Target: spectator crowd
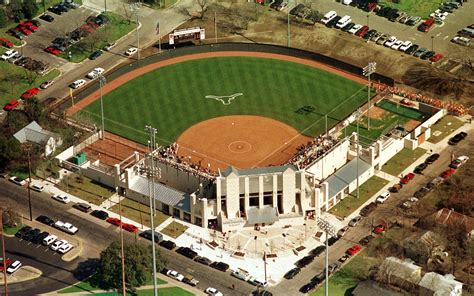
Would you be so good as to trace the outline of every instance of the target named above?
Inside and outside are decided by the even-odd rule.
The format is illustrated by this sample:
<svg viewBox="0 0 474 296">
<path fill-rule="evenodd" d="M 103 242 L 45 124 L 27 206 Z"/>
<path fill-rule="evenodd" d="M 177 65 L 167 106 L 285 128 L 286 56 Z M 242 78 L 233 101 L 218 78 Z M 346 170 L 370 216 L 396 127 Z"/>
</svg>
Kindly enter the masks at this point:
<svg viewBox="0 0 474 296">
<path fill-rule="evenodd" d="M 314 162 L 317 159 L 323 155 L 333 147 L 339 142 L 339 140 L 330 136 L 325 135 L 321 135 L 313 139 L 313 140 L 301 145 L 297 149 L 297 153 L 286 163 L 296 165 L 299 169 L 303 169 Z"/>
</svg>

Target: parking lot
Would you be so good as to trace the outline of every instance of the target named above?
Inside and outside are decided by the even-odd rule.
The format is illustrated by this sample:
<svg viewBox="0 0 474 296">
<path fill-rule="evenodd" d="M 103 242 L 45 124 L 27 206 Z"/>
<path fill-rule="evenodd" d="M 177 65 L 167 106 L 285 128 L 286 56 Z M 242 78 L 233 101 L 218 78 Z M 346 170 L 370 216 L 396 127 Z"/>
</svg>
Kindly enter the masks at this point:
<svg viewBox="0 0 474 296">
<path fill-rule="evenodd" d="M 44 51 L 55 38 L 63 36 L 72 31 L 84 23 L 85 19 L 89 16 L 97 13 L 82 6 L 76 9 L 72 9 L 68 12 L 58 15 L 48 11 L 47 14 L 53 16 L 55 20 L 50 23 L 40 19 L 41 25 L 38 31 L 24 38 L 27 44 L 17 50 L 25 56 L 28 56 L 43 62 L 53 67 L 59 67 L 68 62 L 65 60 L 57 57 Z"/>
</svg>

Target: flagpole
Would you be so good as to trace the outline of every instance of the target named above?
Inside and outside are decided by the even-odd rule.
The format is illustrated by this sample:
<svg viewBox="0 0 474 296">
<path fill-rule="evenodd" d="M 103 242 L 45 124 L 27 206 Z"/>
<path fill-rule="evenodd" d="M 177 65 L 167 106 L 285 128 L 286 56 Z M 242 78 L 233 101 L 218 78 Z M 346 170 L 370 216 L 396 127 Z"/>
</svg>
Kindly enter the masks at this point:
<svg viewBox="0 0 474 296">
<path fill-rule="evenodd" d="M 215 11 L 214 20 L 215 34 L 215 43 L 217 43 L 217 28 L 216 17 L 216 13 Z"/>
</svg>

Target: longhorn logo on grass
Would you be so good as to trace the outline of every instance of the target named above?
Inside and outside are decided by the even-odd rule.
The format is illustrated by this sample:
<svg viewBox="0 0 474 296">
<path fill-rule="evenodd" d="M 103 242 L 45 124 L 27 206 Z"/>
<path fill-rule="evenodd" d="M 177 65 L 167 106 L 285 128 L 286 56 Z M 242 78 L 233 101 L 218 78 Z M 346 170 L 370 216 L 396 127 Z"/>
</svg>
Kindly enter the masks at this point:
<svg viewBox="0 0 474 296">
<path fill-rule="evenodd" d="M 205 98 L 207 98 L 214 99 L 223 103 L 223 105 L 230 105 L 235 98 L 244 94 L 242 93 L 236 93 L 228 96 L 224 96 L 206 95 Z"/>
</svg>

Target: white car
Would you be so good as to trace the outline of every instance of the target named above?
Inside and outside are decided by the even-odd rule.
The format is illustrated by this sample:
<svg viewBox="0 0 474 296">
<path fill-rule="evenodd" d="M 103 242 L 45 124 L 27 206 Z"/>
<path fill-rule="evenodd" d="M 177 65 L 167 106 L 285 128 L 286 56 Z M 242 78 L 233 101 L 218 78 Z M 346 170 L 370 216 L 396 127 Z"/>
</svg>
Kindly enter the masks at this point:
<svg viewBox="0 0 474 296">
<path fill-rule="evenodd" d="M 33 184 L 35 185 L 30 186 L 31 189 L 38 192 L 42 192 L 44 190 L 44 186 L 37 184 Z"/>
<path fill-rule="evenodd" d="M 469 157 L 464 155 L 462 156 L 460 156 L 452 162 L 449 166 L 452 168 L 456 169 L 460 167 L 462 165 L 466 163 L 469 159 Z"/>
<path fill-rule="evenodd" d="M 7 51 L 1 56 L 1 59 L 5 61 L 11 58 L 17 54 L 19 53 L 15 50 L 12 49 Z"/>
<path fill-rule="evenodd" d="M 387 191 L 384 192 L 377 197 L 376 202 L 381 204 L 385 202 L 390 196 L 390 193 Z"/>
<path fill-rule="evenodd" d="M 391 36 L 384 44 L 385 47 L 390 47 L 396 43 L 397 42 L 397 38 L 395 36 Z"/>
<path fill-rule="evenodd" d="M 397 50 L 403 45 L 403 41 L 401 40 L 397 40 L 391 47 L 391 49 Z"/>
<path fill-rule="evenodd" d="M 168 276 L 176 280 L 180 281 L 180 282 L 184 280 L 184 276 L 176 271 L 174 270 L 168 270 L 166 274 Z"/>
<path fill-rule="evenodd" d="M 60 254 L 65 254 L 70 251 L 73 247 L 70 243 L 66 243 L 68 244 L 64 244 L 58 248 L 57 252 L 62 253 Z"/>
<path fill-rule="evenodd" d="M 212 296 L 223 296 L 223 294 L 215 288 L 211 287 L 208 287 L 205 291 L 206 294 Z"/>
<path fill-rule="evenodd" d="M 126 56 L 131 56 L 138 52 L 138 49 L 134 47 L 132 47 L 128 49 L 125 53 Z"/>
<path fill-rule="evenodd" d="M 52 234 L 42 240 L 43 245 L 49 246 L 50 245 L 58 239 L 59 238 L 55 235 L 52 235 Z"/>
<path fill-rule="evenodd" d="M 108 43 L 104 48 L 105 51 L 109 51 L 117 45 L 117 43 L 115 42 L 111 43 Z"/>
<path fill-rule="evenodd" d="M 100 76 L 100 75 L 104 73 L 105 70 L 102 68 L 96 68 L 94 69 L 90 72 L 88 73 L 86 77 L 90 79 L 95 79 Z"/>
<path fill-rule="evenodd" d="M 19 261 L 17 260 L 13 262 L 7 269 L 7 273 L 11 274 L 17 271 L 22 265 L 23 264 Z"/>
<path fill-rule="evenodd" d="M 86 80 L 82 79 L 81 79 L 74 81 L 70 86 L 72 87 L 70 88 L 77 89 L 81 87 L 86 84 Z"/>
<path fill-rule="evenodd" d="M 348 33 L 355 34 L 358 30 L 362 28 L 362 25 L 358 24 L 354 25 L 348 32 Z"/>
<path fill-rule="evenodd" d="M 357 216 L 353 218 L 349 221 L 348 225 L 352 227 L 356 226 L 360 221 L 362 218 L 361 216 Z"/>
<path fill-rule="evenodd" d="M 27 181 L 16 176 L 13 176 L 9 178 L 10 181 L 16 184 L 21 186 L 25 186 L 27 183 Z"/>
<path fill-rule="evenodd" d="M 70 234 L 74 234 L 77 233 L 78 229 L 78 228 L 74 226 L 70 223 L 66 223 L 61 221 L 57 221 L 53 226 L 65 232 Z"/>
<path fill-rule="evenodd" d="M 413 43 L 409 41 L 405 41 L 400 47 L 399 50 L 404 52 L 410 47 L 414 44 Z"/>
<path fill-rule="evenodd" d="M 51 197 L 56 200 L 66 204 L 70 202 L 70 200 L 68 196 L 60 194 L 56 194 Z"/>
<path fill-rule="evenodd" d="M 70 244 L 65 240 L 59 240 L 55 242 L 50 246 L 50 248 L 51 250 L 56 251 L 62 246 L 66 244 Z"/>
</svg>

